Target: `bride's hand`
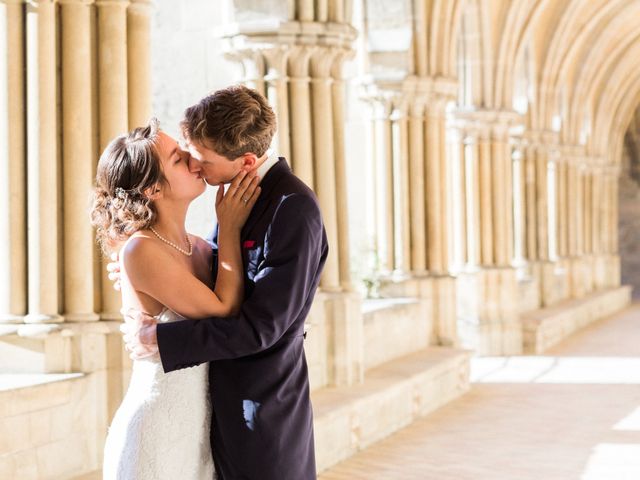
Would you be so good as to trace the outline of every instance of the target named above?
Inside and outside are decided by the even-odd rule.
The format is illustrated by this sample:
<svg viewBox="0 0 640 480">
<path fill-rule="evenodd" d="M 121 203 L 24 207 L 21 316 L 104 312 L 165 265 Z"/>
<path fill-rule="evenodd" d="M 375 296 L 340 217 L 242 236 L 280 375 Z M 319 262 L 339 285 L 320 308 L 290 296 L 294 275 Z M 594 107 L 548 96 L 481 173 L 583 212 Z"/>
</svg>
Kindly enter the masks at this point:
<svg viewBox="0 0 640 480">
<path fill-rule="evenodd" d="M 246 221 L 260 193 L 261 189 L 258 185 L 260 180 L 255 171 L 249 173 L 242 171 L 233 180 L 228 190 L 225 195 L 223 184 L 219 186 L 216 198 L 216 210 L 218 222 L 222 229 L 235 229 L 240 230 Z"/>
</svg>

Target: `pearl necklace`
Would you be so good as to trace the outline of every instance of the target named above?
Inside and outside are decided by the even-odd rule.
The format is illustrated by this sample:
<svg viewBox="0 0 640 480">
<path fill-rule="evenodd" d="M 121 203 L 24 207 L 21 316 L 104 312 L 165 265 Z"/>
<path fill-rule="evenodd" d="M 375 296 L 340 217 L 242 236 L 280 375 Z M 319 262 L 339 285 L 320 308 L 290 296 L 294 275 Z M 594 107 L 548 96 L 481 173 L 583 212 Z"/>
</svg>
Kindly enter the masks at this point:
<svg viewBox="0 0 640 480">
<path fill-rule="evenodd" d="M 187 256 L 192 256 L 193 250 L 192 242 L 187 234 L 186 239 L 189 245 L 189 251 L 183 249 L 174 243 L 161 236 L 153 227 L 149 227 L 150 229 L 158 239 L 170 246 Z"/>
</svg>

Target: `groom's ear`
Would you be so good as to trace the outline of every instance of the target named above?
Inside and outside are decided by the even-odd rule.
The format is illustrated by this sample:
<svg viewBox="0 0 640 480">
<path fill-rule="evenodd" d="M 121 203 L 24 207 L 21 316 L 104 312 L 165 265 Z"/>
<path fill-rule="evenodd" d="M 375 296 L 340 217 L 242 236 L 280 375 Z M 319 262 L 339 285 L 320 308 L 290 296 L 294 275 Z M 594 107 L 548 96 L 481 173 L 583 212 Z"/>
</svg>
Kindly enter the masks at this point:
<svg viewBox="0 0 640 480">
<path fill-rule="evenodd" d="M 241 158 L 242 164 L 242 168 L 248 171 L 252 170 L 255 166 L 258 160 L 258 158 L 255 153 L 248 152 L 244 154 L 243 154 Z"/>
</svg>

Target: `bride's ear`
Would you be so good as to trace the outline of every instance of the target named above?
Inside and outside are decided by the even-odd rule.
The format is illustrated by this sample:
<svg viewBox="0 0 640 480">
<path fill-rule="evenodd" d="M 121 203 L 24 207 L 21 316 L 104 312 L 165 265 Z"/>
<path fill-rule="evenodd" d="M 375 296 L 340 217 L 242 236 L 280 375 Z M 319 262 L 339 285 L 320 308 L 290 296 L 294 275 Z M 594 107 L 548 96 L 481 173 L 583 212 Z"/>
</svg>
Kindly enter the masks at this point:
<svg viewBox="0 0 640 480">
<path fill-rule="evenodd" d="M 156 200 L 162 196 L 162 191 L 161 187 L 158 183 L 144 190 L 143 195 L 150 200 Z"/>
</svg>

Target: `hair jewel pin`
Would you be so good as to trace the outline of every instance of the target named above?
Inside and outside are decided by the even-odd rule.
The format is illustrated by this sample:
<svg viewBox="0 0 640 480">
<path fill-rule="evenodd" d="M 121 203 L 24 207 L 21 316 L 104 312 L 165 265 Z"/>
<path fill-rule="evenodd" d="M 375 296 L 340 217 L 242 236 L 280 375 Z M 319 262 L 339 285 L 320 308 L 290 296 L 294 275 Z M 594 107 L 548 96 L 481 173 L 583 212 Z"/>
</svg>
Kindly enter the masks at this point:
<svg viewBox="0 0 640 480">
<path fill-rule="evenodd" d="M 119 187 L 118 186 L 115 190 L 115 193 L 118 198 L 122 200 L 125 200 L 127 197 L 127 193 L 123 188 Z"/>
</svg>

